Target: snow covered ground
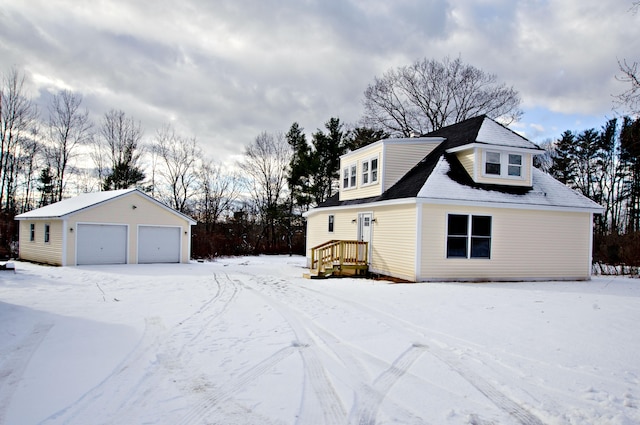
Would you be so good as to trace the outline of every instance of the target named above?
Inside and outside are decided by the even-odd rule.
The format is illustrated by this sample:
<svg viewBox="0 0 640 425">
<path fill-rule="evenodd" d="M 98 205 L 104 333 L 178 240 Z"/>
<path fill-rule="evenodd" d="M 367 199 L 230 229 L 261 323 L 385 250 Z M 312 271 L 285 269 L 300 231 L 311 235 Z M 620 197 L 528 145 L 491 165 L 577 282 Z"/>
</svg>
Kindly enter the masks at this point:
<svg viewBox="0 0 640 425">
<path fill-rule="evenodd" d="M 0 424 L 421 424 L 640 424 L 640 280 L 622 278 L 595 278 L 589 282 L 561 282 L 466 284 L 449 283 L 401 284 L 356 279 L 303 280 L 304 257 L 247 257 L 181 265 L 94 266 L 57 268 L 17 262 L 17 273 L 0 272 Z"/>
</svg>

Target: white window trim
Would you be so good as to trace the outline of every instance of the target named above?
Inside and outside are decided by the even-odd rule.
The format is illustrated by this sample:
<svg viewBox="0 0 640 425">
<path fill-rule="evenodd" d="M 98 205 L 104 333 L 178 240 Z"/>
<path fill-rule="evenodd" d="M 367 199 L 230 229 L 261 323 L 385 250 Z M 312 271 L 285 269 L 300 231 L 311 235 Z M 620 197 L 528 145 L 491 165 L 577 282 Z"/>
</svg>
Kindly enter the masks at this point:
<svg viewBox="0 0 640 425">
<path fill-rule="evenodd" d="M 328 233 L 334 233 L 335 231 L 335 215 L 333 214 L 329 214 L 328 217 L 328 229 L 327 227 Z"/>
<path fill-rule="evenodd" d="M 51 226 L 48 222 L 44 224 L 43 241 L 46 245 L 47 244 L 51 243 Z"/>
<path fill-rule="evenodd" d="M 482 153 L 481 174 L 483 178 L 495 178 L 515 180 L 524 180 L 524 176 L 525 158 L 523 154 L 515 152 L 503 151 L 489 149 L 485 149 Z M 495 153 L 500 155 L 500 174 L 490 174 L 486 172 L 487 156 L 488 153 Z M 520 172 L 519 176 L 508 175 L 509 159 L 509 155 L 516 155 L 521 157 Z"/>
<path fill-rule="evenodd" d="M 35 223 L 30 223 L 29 226 L 29 241 L 31 242 L 35 242 L 36 238 L 36 227 Z"/>
<path fill-rule="evenodd" d="M 356 188 L 358 183 L 357 172 L 357 163 L 352 163 L 342 168 L 341 181 L 342 189 L 346 190 L 350 190 Z M 348 176 L 348 180 L 349 185 L 344 185 L 345 171 L 347 172 Z M 355 178 L 354 184 L 350 184 L 354 180 L 354 176 Z"/>
<path fill-rule="evenodd" d="M 379 184 L 380 178 L 380 161 L 378 156 L 376 155 L 361 161 L 361 170 L 360 181 L 362 186 L 368 186 L 372 185 Z M 375 182 L 372 178 L 372 164 L 373 160 L 377 160 L 376 173 L 376 177 Z M 364 179 L 365 173 L 368 177 L 368 182 L 364 183 Z M 367 173 L 364 172 L 365 164 L 367 164 Z"/>
<path fill-rule="evenodd" d="M 449 212 L 446 216 L 445 250 L 444 255 L 446 260 L 492 260 L 493 234 L 493 216 L 484 214 L 475 214 L 467 213 Z M 449 257 L 448 254 L 449 225 L 449 215 L 454 215 L 467 216 L 467 235 L 465 236 L 466 240 L 466 257 Z M 489 237 L 475 236 L 489 239 L 490 243 L 489 257 L 472 257 L 471 254 L 473 233 L 472 232 L 472 221 L 474 216 L 481 217 L 489 217 L 491 220 L 491 233 Z M 454 237 L 462 238 L 462 235 L 455 235 Z"/>
</svg>

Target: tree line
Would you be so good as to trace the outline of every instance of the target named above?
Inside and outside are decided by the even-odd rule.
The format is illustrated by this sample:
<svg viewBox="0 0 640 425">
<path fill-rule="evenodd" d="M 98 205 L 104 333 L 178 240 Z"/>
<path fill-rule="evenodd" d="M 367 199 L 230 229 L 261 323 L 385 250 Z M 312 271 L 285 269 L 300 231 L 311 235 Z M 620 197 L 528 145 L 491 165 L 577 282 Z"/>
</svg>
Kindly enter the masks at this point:
<svg viewBox="0 0 640 425">
<path fill-rule="evenodd" d="M 245 147 L 243 158 L 236 163 L 224 165 L 206 156 L 195 137 L 180 134 L 169 124 L 157 129 L 152 137 L 145 137 L 141 123 L 121 110 L 113 109 L 95 121 L 82 106 L 82 95 L 64 90 L 53 94 L 45 111 L 40 111 L 26 94 L 24 74 L 14 68 L 3 74 L 0 89 L 0 255 L 16 255 L 16 226 L 13 218 L 17 214 L 85 192 L 137 187 L 169 206 L 196 219 L 198 223 L 192 233 L 192 255 L 197 258 L 239 254 L 274 253 L 304 253 L 305 241 L 304 212 L 337 194 L 340 179 L 339 158 L 345 153 L 387 137 L 404 137 L 423 134 L 480 114 L 508 123 L 521 117 L 519 93 L 513 88 L 499 82 L 497 77 L 456 59 L 445 58 L 441 61 L 424 59 L 390 70 L 367 86 L 363 96 L 364 115 L 357 124 L 346 124 L 333 116 L 308 137 L 299 123 L 294 122 L 286 132 L 260 133 Z M 566 131 L 557 140 L 546 143 L 547 155 L 537 159 L 536 165 L 605 207 L 605 213 L 597 218 L 595 254 L 598 260 L 614 263 L 640 264 L 626 252 L 640 253 L 640 246 L 628 249 L 630 241 L 640 239 L 640 157 L 638 120 L 626 117 L 608 121 L 600 130 Z M 637 117 L 637 74 L 634 62 L 632 67 L 621 67 L 623 81 L 632 82 L 631 87 L 618 101 L 626 103 Z"/>
<path fill-rule="evenodd" d="M 595 216 L 594 253 L 594 261 L 614 265 L 640 266 L 640 118 L 625 117 L 609 119 L 600 129 L 589 129 L 578 132 L 567 130 L 557 140 L 546 144 L 547 155 L 537 161 L 537 166 L 565 184 L 604 207 L 603 214 Z"/>
</svg>

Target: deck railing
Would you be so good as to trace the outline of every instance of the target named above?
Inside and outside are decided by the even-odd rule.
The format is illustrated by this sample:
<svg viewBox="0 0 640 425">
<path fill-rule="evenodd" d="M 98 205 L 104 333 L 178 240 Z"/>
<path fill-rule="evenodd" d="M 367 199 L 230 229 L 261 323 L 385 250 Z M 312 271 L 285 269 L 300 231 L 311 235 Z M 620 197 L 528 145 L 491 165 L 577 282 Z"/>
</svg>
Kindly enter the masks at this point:
<svg viewBox="0 0 640 425">
<path fill-rule="evenodd" d="M 352 240 L 331 240 L 311 248 L 311 258 L 310 271 L 318 275 L 322 275 L 335 269 L 340 270 L 344 268 L 366 268 L 368 259 L 368 242 Z"/>
</svg>

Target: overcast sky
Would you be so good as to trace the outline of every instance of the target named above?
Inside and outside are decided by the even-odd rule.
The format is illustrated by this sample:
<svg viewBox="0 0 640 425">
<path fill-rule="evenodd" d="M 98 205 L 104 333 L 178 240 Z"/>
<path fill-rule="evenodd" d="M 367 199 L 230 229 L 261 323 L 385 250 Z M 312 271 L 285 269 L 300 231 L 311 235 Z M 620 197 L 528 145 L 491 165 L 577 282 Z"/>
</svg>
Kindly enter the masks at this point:
<svg viewBox="0 0 640 425">
<path fill-rule="evenodd" d="M 580 130 L 603 125 L 613 115 L 612 96 L 626 87 L 615 79 L 618 59 L 640 60 L 640 14 L 630 13 L 631 0 L 477 0 L 145 0 L 0 0 L 0 73 L 15 66 L 28 74 L 31 94 L 43 105 L 56 90 L 67 89 L 80 93 L 95 122 L 109 109 L 120 109 L 141 122 L 149 139 L 161 125 L 171 122 L 181 134 L 194 137 L 222 162 L 239 154 L 261 131 L 286 132 L 295 120 L 310 134 L 335 115 L 346 123 L 355 123 L 363 115 L 362 100 L 366 86 L 388 69 L 409 64 L 420 58 L 456 57 L 487 72 L 519 91 L 523 100 L 524 118 L 512 127 L 536 143 L 559 136 L 565 129 Z"/>
</svg>

